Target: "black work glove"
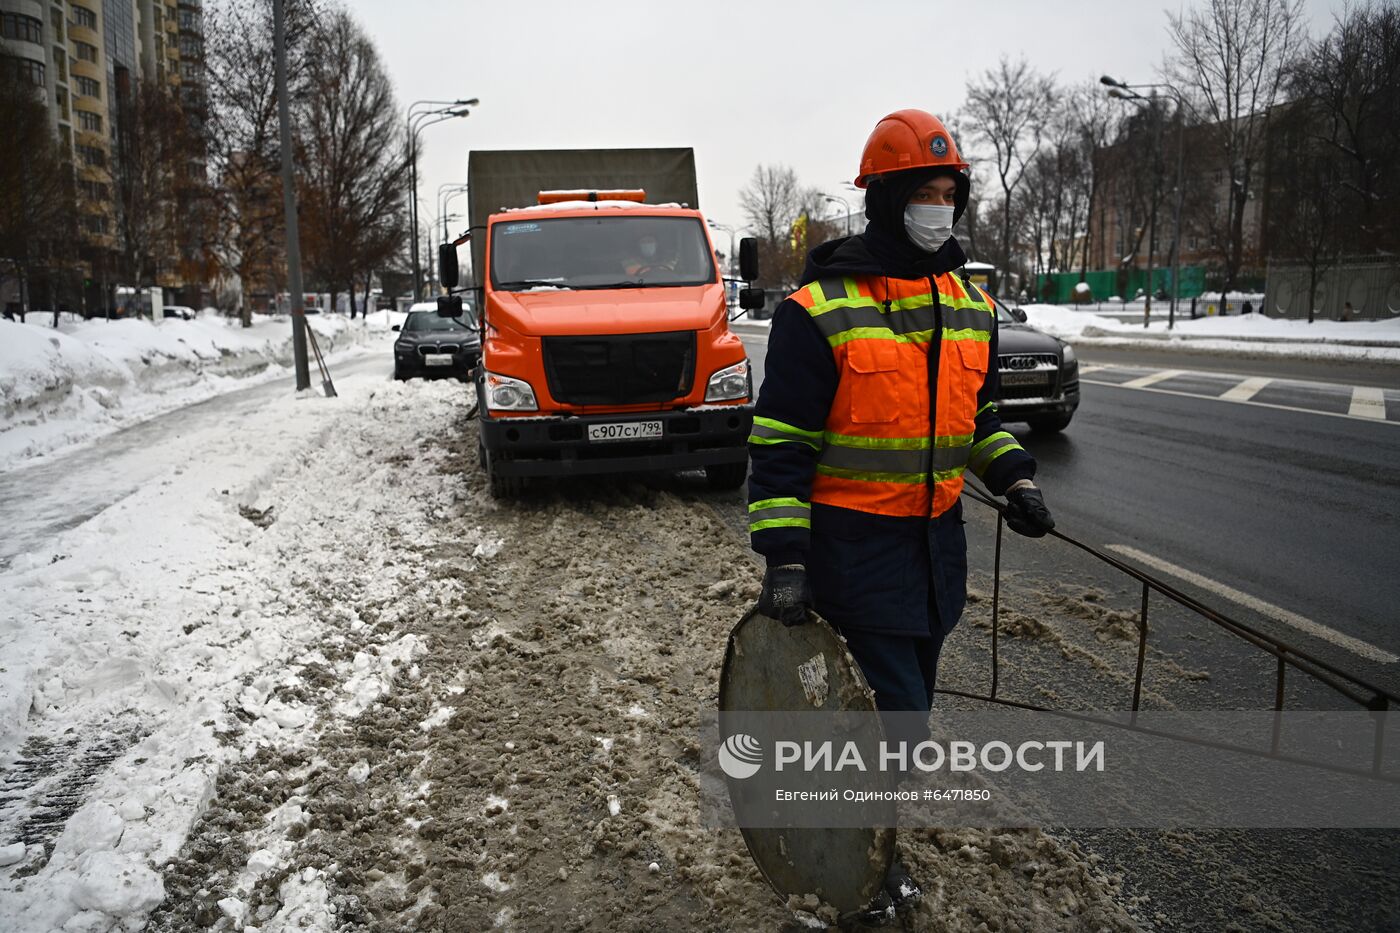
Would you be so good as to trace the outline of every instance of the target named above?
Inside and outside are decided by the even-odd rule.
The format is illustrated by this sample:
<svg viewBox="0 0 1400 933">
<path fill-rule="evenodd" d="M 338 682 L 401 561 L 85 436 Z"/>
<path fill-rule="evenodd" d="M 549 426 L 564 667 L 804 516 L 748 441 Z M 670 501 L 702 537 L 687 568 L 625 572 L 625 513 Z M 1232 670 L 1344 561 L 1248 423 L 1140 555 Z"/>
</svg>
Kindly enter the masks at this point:
<svg viewBox="0 0 1400 933">
<path fill-rule="evenodd" d="M 808 622 L 808 613 L 813 601 L 810 587 L 804 565 L 790 564 L 767 568 L 765 573 L 757 608 L 761 614 L 779 620 L 787 627 Z"/>
<path fill-rule="evenodd" d="M 1055 527 L 1055 523 L 1044 501 L 1041 491 L 1033 485 L 1026 485 L 1019 488 L 1013 488 L 1006 493 L 1007 506 L 1005 514 L 1008 527 L 1013 531 L 1021 535 L 1035 538 L 1042 537 Z"/>
</svg>

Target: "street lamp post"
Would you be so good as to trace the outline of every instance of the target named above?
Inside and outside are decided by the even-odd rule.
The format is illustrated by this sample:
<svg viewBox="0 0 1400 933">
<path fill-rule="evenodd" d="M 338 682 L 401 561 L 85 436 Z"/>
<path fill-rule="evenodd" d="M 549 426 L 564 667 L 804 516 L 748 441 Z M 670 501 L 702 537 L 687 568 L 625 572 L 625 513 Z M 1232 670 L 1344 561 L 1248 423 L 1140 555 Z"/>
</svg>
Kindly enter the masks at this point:
<svg viewBox="0 0 1400 933">
<path fill-rule="evenodd" d="M 847 236 L 850 236 L 852 232 L 852 210 L 849 202 L 844 197 L 822 194 L 824 202 L 839 203 L 843 205 L 845 209 L 846 231 Z"/>
<path fill-rule="evenodd" d="M 428 225 L 430 254 L 435 256 L 437 245 L 449 242 L 448 221 L 459 219 L 459 214 L 438 214 L 430 217 Z M 436 283 L 440 287 L 435 263 L 429 263 L 425 277 L 429 283 Z M 443 232 L 442 239 L 435 241 L 435 231 L 441 219 Z"/>
<path fill-rule="evenodd" d="M 417 184 L 416 164 L 418 151 L 417 134 L 427 126 L 449 119 L 468 116 L 472 107 L 480 104 L 477 98 L 453 101 L 425 100 L 416 101 L 409 106 L 406 118 L 408 138 L 410 177 L 410 197 L 411 249 L 413 272 L 413 292 L 415 301 L 421 300 L 421 278 L 418 237 Z M 417 110 L 426 106 L 434 109 Z"/>
<path fill-rule="evenodd" d="M 735 261 L 735 235 L 736 231 L 734 227 L 716 222 L 712 220 L 707 219 L 707 224 L 714 229 L 726 231 L 729 236 L 729 244 L 730 248 L 728 256 L 731 274 Z"/>
<path fill-rule="evenodd" d="M 448 234 L 446 223 L 446 213 L 451 200 L 468 190 L 467 184 L 449 183 L 439 187 L 439 212 L 444 218 L 444 241 Z M 445 198 L 443 193 L 446 188 Z"/>
<path fill-rule="evenodd" d="M 1109 95 L 1129 100 L 1145 100 L 1141 95 L 1134 93 L 1135 89 L 1163 89 L 1169 92 L 1177 106 L 1178 136 L 1173 242 L 1171 261 L 1172 273 L 1172 290 L 1169 314 L 1168 329 L 1173 329 L 1175 316 L 1179 300 L 1180 251 L 1182 235 L 1181 223 L 1184 195 L 1184 157 L 1185 109 L 1191 109 L 1178 88 L 1166 83 L 1130 85 L 1105 75 L 1099 81 L 1110 88 Z"/>
</svg>

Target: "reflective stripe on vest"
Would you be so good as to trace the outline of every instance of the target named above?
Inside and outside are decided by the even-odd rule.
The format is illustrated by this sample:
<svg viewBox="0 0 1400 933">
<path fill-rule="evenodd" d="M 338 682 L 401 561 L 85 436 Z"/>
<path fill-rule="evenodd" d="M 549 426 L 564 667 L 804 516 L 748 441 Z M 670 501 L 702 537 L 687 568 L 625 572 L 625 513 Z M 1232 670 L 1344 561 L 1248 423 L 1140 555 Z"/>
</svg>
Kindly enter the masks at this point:
<svg viewBox="0 0 1400 933">
<path fill-rule="evenodd" d="M 938 294 L 931 294 L 927 280 L 907 280 L 868 276 L 812 282 L 791 297 L 805 308 L 832 349 L 839 376 L 838 388 L 823 432 L 811 501 L 869 512 L 903 516 L 936 516 L 950 509 L 961 493 L 964 472 L 978 453 L 997 456 L 985 442 L 973 448 L 977 399 L 989 365 L 988 350 L 995 313 L 975 289 L 970 292 L 952 274 L 937 277 Z M 942 341 L 933 439 L 929 437 L 928 351 L 940 317 Z"/>
<path fill-rule="evenodd" d="M 935 321 L 934 297 L 926 291 L 922 294 L 891 300 L 887 312 L 883 302 L 867 295 L 855 294 L 855 280 L 849 279 L 840 284 L 816 282 L 807 287 L 816 303 L 807 310 L 830 346 L 835 347 L 854 339 L 881 339 L 926 344 L 931 340 Z M 984 305 L 964 296 L 943 296 L 943 339 L 989 340 L 988 308 Z M 841 292 L 840 297 L 826 298 L 827 288 L 835 291 L 838 286 Z"/>
<path fill-rule="evenodd" d="M 809 431 L 787 424 L 776 419 L 756 416 L 753 420 L 749 443 L 768 445 L 784 443 L 801 443 L 819 450 L 822 436 L 821 431 Z"/>
<path fill-rule="evenodd" d="M 751 533 L 774 527 L 795 527 L 810 528 L 810 504 L 794 498 L 774 498 L 753 502 L 748 507 Z"/>
</svg>

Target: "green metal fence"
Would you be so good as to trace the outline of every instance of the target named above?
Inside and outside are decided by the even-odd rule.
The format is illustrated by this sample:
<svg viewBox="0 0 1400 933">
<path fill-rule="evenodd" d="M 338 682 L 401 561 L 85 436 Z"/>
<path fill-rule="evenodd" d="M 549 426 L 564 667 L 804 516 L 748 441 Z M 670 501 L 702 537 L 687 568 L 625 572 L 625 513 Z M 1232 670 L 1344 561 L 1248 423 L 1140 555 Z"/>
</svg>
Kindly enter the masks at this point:
<svg viewBox="0 0 1400 933">
<path fill-rule="evenodd" d="M 1076 299 L 1075 287 L 1082 281 L 1088 284 L 1091 293 L 1080 297 L 1079 301 L 1103 301 L 1115 297 L 1131 299 L 1141 290 L 1147 291 L 1147 270 L 1134 268 L 1123 270 L 1102 270 L 1088 271 L 1082 276 L 1077 272 L 1042 274 L 1037 277 L 1037 292 L 1032 300 L 1053 304 L 1073 304 Z M 1205 293 L 1206 267 L 1194 266 L 1180 268 L 1181 279 L 1179 296 L 1185 300 Z M 1170 295 L 1171 290 L 1171 269 L 1154 269 L 1152 280 L 1156 290 Z"/>
</svg>

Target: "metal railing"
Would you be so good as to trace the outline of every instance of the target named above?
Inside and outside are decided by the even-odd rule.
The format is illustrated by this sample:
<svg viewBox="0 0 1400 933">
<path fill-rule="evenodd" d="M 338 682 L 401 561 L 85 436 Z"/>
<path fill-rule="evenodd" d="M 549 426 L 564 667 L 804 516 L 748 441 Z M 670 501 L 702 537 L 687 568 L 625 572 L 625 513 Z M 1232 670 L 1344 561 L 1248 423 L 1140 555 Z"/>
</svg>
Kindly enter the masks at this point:
<svg viewBox="0 0 1400 933">
<path fill-rule="evenodd" d="M 1380 714 L 1400 706 L 1400 696 L 1246 623 L 1230 617 L 1160 579 L 1054 529 L 1047 533 L 1141 583 L 1141 596 L 1137 622 L 1136 661 L 1128 728 L 1136 727 L 1147 660 L 1150 597 L 1153 592 L 1186 609 L 1225 632 L 1275 658 L 1273 710 L 1278 715 L 1284 708 L 1286 674 L 1290 669 L 1326 687 L 1362 709 Z M 1000 696 L 1000 629 L 1001 569 L 1005 508 L 983 491 L 966 484 L 963 495 L 997 511 L 991 616 L 991 679 L 989 692 L 982 694 L 962 690 L 937 688 L 936 693 L 1033 711 L 1048 712 L 1120 727 L 1124 724 L 1111 719 L 1050 708 Z M 1351 769 L 1333 767 L 1321 762 L 1293 758 L 1281 752 L 1281 717 L 1275 715 L 1268 756 L 1350 773 L 1361 773 Z M 1377 716 L 1370 774 L 1380 776 L 1383 751 L 1383 716 Z M 1258 750 L 1240 746 L 1220 746 L 1257 755 Z M 1170 736 L 1196 742 L 1191 736 Z"/>
</svg>

